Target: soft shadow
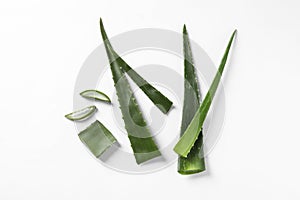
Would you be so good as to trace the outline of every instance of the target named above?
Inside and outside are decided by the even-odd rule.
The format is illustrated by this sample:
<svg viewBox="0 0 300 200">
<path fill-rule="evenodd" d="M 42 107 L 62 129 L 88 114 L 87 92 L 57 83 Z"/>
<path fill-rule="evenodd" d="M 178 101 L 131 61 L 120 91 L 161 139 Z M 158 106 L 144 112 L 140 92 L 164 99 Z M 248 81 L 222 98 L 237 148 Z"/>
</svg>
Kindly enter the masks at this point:
<svg viewBox="0 0 300 200">
<path fill-rule="evenodd" d="M 209 160 L 207 157 L 205 160 L 206 170 L 203 172 L 197 174 L 191 175 L 187 175 L 189 179 L 197 179 L 205 177 L 210 177 L 211 175 L 210 171 L 209 168 L 210 170 L 209 164 Z"/>
<path fill-rule="evenodd" d="M 166 162 L 166 160 L 161 154 L 161 156 L 154 158 L 145 162 L 140 164 L 140 166 L 144 166 L 145 165 L 157 163 L 162 162 Z"/>
</svg>

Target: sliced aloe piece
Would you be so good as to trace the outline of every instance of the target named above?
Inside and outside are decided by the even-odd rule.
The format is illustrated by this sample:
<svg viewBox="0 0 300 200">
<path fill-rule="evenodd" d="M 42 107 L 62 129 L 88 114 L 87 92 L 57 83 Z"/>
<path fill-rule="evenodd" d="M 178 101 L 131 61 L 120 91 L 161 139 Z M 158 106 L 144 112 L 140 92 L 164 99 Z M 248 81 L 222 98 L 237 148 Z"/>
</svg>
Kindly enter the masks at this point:
<svg viewBox="0 0 300 200">
<path fill-rule="evenodd" d="M 74 121 L 86 119 L 90 117 L 96 110 L 97 109 L 96 106 L 91 106 L 84 108 L 73 112 L 66 115 L 64 116 L 68 119 Z"/>
<path fill-rule="evenodd" d="M 100 28 L 102 36 L 111 68 L 111 70 L 118 98 L 119 103 L 125 126 L 134 154 L 137 164 L 139 164 L 161 155 L 161 154 L 156 145 L 147 126 L 140 109 L 137 103 L 131 88 L 123 70 L 122 69 L 123 64 L 114 52 L 108 42 L 106 34 L 103 25 L 102 20 L 100 20 Z"/>
<path fill-rule="evenodd" d="M 94 156 L 99 157 L 111 146 L 117 141 L 115 137 L 112 134 L 102 123 L 97 120 L 94 122 L 84 130 L 79 133 L 79 137 L 81 141 L 85 144 L 94 155 Z"/>
<path fill-rule="evenodd" d="M 188 35 L 185 24 L 184 26 L 183 31 L 184 60 L 184 75 L 185 79 L 184 86 L 184 99 L 182 117 L 180 136 L 182 136 L 185 131 L 192 120 L 200 104 L 201 95 L 199 88 L 199 84 L 196 71 L 194 67 L 193 60 L 192 52 Z M 193 174 L 201 172 L 205 170 L 205 163 L 202 150 L 202 141 L 203 139 L 202 130 L 200 130 L 199 136 L 189 154 L 185 157 L 179 156 L 178 161 L 178 172 L 185 175 L 189 174 Z"/>
<path fill-rule="evenodd" d="M 105 45 L 110 49 L 111 57 L 113 56 L 114 60 L 118 62 L 119 66 L 123 72 L 127 73 L 130 77 L 138 86 L 148 97 L 162 112 L 166 114 L 171 109 L 173 102 L 171 101 L 159 91 L 149 83 L 142 77 L 124 61 L 114 50 L 107 36 L 103 26 L 102 25 L 101 31 Z"/>
<path fill-rule="evenodd" d="M 183 135 L 175 146 L 174 151 L 178 154 L 184 157 L 188 157 L 187 156 L 193 147 L 199 135 L 206 117 L 217 89 L 226 63 L 232 42 L 236 33 L 236 29 L 232 35 L 226 49 L 220 65 L 212 83 L 207 94 L 206 95 L 202 103 L 198 109 L 191 122 L 188 126 L 186 130 Z"/>
<path fill-rule="evenodd" d="M 82 97 L 94 99 L 101 101 L 107 102 L 111 103 L 111 101 L 109 97 L 105 94 L 104 93 L 97 90 L 86 90 L 80 93 L 80 94 Z"/>
</svg>

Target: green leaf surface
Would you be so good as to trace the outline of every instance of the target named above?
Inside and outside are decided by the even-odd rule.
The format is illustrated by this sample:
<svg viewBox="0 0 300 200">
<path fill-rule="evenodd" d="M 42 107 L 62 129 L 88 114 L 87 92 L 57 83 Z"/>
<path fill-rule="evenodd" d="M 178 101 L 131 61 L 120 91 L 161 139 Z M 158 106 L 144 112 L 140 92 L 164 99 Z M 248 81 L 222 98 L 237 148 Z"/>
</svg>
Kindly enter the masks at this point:
<svg viewBox="0 0 300 200">
<path fill-rule="evenodd" d="M 73 112 L 66 115 L 64 116 L 68 119 L 72 121 L 74 121 L 83 120 L 88 118 L 92 116 L 97 109 L 96 106 L 90 106 L 85 108 L 84 108 Z"/>
<path fill-rule="evenodd" d="M 111 103 L 111 101 L 109 97 L 105 94 L 104 93 L 97 90 L 86 90 L 82 92 L 79 94 L 83 97 L 97 100 Z"/>
<path fill-rule="evenodd" d="M 171 101 L 159 91 L 149 83 L 142 77 L 124 61 L 114 50 L 108 38 L 104 29 L 103 27 L 102 36 L 106 39 L 103 39 L 106 46 L 110 48 L 111 57 L 113 57 L 115 61 L 119 63 L 120 66 L 122 71 L 127 73 L 130 77 L 138 86 L 148 97 L 162 112 L 166 114 L 171 109 L 173 102 Z"/>
<path fill-rule="evenodd" d="M 193 147 L 199 135 L 206 117 L 208 113 L 210 107 L 220 81 L 228 56 L 232 42 L 236 33 L 236 29 L 232 35 L 226 49 L 220 65 L 212 83 L 207 94 L 206 95 L 202 103 L 198 109 L 191 122 L 188 126 L 186 130 L 183 135 L 175 146 L 174 151 L 178 154 L 184 157 L 188 157 L 187 156 Z"/>
<path fill-rule="evenodd" d="M 112 134 L 102 123 L 97 120 L 89 126 L 84 130 L 79 133 L 79 137 L 80 139 L 96 157 L 100 157 L 109 147 L 117 141 L 115 137 Z"/>
<path fill-rule="evenodd" d="M 153 139 L 137 103 L 124 71 L 123 68 L 125 64 L 120 58 L 113 50 L 110 44 L 107 36 L 105 32 L 103 24 L 100 18 L 100 28 L 102 36 L 108 57 L 115 86 L 125 126 L 134 154 L 137 163 L 139 164 L 154 158 L 161 155 L 159 150 Z"/>
<path fill-rule="evenodd" d="M 193 57 L 189 39 L 185 24 L 183 29 L 184 63 L 184 75 L 185 79 L 184 86 L 184 99 L 182 117 L 180 136 L 182 136 L 193 118 L 200 104 L 201 97 L 199 88 L 199 84 L 196 71 L 194 65 Z M 205 163 L 202 151 L 202 141 L 203 139 L 202 130 L 200 130 L 199 136 L 189 154 L 185 157 L 179 156 L 178 161 L 178 172 L 184 175 L 193 174 L 201 172 L 205 170 Z"/>
</svg>

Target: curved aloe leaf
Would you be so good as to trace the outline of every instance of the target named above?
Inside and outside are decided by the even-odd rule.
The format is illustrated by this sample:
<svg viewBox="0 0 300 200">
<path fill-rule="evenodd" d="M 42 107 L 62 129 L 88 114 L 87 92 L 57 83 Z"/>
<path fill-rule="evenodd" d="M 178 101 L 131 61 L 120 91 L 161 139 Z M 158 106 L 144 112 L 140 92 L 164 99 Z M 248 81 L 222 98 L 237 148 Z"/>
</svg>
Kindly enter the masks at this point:
<svg viewBox="0 0 300 200">
<path fill-rule="evenodd" d="M 80 93 L 80 94 L 82 97 L 89 98 L 97 100 L 111 103 L 111 101 L 109 97 L 105 94 L 104 93 L 97 90 L 86 90 Z"/>
<path fill-rule="evenodd" d="M 103 26 L 102 27 L 101 31 L 102 33 L 103 39 L 106 46 L 110 47 L 110 52 L 119 64 L 123 72 L 126 72 L 130 77 L 139 87 L 148 97 L 162 112 L 166 114 L 171 108 L 173 103 L 159 91 L 154 87 L 150 84 L 133 69 L 115 52 L 107 36 Z"/>
<path fill-rule="evenodd" d="M 84 130 L 79 133 L 79 137 L 82 142 L 86 145 L 93 154 L 97 157 L 101 156 L 113 143 L 117 142 L 116 138 L 112 135 L 112 134 L 102 123 L 97 120 L 89 126 Z"/>
<path fill-rule="evenodd" d="M 184 60 L 184 75 L 185 79 L 184 86 L 184 102 L 183 107 L 181 127 L 180 136 L 182 136 L 185 131 L 192 120 L 200 104 L 201 94 L 200 96 L 199 85 L 196 72 L 194 67 L 193 60 L 192 52 L 188 35 L 185 24 L 183 30 Z M 186 158 L 179 155 L 178 162 L 178 172 L 185 175 L 189 174 L 193 174 L 201 172 L 205 170 L 205 163 L 202 151 L 202 142 L 203 138 L 202 131 L 201 129 L 198 138 L 195 142 L 194 146 Z"/>
<path fill-rule="evenodd" d="M 85 108 L 84 108 L 73 112 L 66 115 L 64 116 L 68 119 L 74 121 L 86 119 L 92 116 L 92 115 L 96 110 L 97 109 L 96 106 L 90 106 Z"/>
<path fill-rule="evenodd" d="M 175 145 L 174 150 L 176 153 L 184 157 L 188 157 L 187 156 L 193 147 L 199 135 L 206 117 L 208 113 L 210 107 L 220 81 L 227 59 L 230 49 L 232 43 L 235 35 L 236 34 L 236 30 L 235 30 L 232 35 L 226 49 L 220 65 L 212 83 L 207 94 L 206 95 L 202 103 L 198 109 L 191 122 L 177 144 Z"/>
<path fill-rule="evenodd" d="M 139 164 L 161 155 L 149 131 L 146 123 L 140 110 L 128 81 L 122 68 L 124 64 L 114 52 L 107 38 L 103 25 L 101 18 L 100 20 L 100 28 L 102 36 L 108 57 L 115 86 L 125 126 L 134 154 L 137 163 Z"/>
</svg>

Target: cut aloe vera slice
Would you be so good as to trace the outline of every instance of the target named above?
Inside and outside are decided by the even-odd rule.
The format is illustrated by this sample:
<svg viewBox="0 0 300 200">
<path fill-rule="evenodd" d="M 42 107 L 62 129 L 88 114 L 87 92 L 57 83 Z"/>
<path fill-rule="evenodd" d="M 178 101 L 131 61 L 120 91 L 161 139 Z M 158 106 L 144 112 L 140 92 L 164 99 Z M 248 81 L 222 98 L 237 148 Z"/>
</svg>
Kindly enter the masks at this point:
<svg viewBox="0 0 300 200">
<path fill-rule="evenodd" d="M 68 119 L 74 121 L 86 119 L 92 116 L 93 113 L 97 110 L 96 106 L 91 106 L 84 108 L 73 112 L 66 115 L 64 116 Z"/>
<path fill-rule="evenodd" d="M 115 137 L 112 134 L 102 123 L 97 120 L 94 122 L 84 130 L 79 133 L 79 137 L 80 139 L 88 148 L 93 154 L 94 156 L 99 157 L 110 147 L 117 141 Z"/>
<path fill-rule="evenodd" d="M 97 90 L 86 90 L 80 93 L 80 94 L 82 97 L 89 98 L 97 100 L 111 103 L 111 101 L 109 97 L 105 94 L 104 93 Z"/>
</svg>

